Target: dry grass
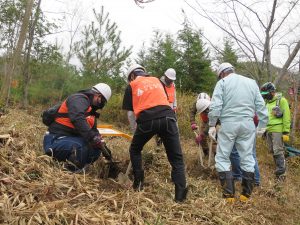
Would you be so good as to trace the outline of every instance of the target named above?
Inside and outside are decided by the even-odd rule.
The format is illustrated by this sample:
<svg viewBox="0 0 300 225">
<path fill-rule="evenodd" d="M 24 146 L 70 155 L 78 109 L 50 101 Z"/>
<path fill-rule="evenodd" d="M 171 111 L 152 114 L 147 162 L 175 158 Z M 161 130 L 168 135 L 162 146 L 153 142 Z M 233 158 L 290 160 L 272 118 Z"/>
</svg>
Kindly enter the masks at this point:
<svg viewBox="0 0 300 225">
<path fill-rule="evenodd" d="M 251 201 L 246 204 L 237 202 L 230 206 L 222 200 L 219 184 L 213 171 L 200 169 L 197 159 L 197 148 L 192 139 L 182 140 L 190 188 L 188 199 L 184 204 L 176 204 L 173 200 L 173 186 L 170 180 L 170 168 L 163 150 L 155 150 L 154 142 L 148 143 L 143 152 L 146 171 L 146 184 L 144 192 L 135 192 L 126 189 L 111 179 L 100 179 L 103 161 L 97 161 L 86 174 L 73 174 L 64 170 L 62 166 L 43 154 L 42 149 L 42 137 L 46 129 L 40 122 L 38 112 L 34 111 L 27 112 L 16 110 L 10 110 L 9 114 L 0 118 L 0 134 L 10 134 L 14 140 L 6 146 L 4 141 L 0 149 L 0 224 L 7 224 L 164 224 L 288 224 L 300 224 L 300 191 L 300 159 L 295 157 L 289 160 L 289 171 L 285 185 L 281 187 L 274 187 L 272 157 L 266 153 L 266 148 L 262 143 L 258 143 L 258 152 L 262 178 L 262 186 L 254 191 Z M 118 159 L 124 161 L 122 168 L 124 173 L 128 162 L 128 151 L 129 143 L 125 140 L 118 138 L 106 140 Z"/>
</svg>

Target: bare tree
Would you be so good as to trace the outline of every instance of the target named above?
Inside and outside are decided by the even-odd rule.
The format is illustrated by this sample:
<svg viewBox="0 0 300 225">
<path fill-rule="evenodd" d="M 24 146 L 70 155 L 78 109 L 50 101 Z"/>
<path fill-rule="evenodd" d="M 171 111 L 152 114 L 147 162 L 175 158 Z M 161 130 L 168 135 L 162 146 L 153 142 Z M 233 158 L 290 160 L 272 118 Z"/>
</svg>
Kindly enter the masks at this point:
<svg viewBox="0 0 300 225">
<path fill-rule="evenodd" d="M 293 125 L 291 131 L 291 144 L 293 144 L 296 130 L 297 128 L 298 123 L 297 119 L 298 111 L 298 91 L 300 87 L 299 88 L 300 66 L 300 58 L 299 56 L 298 67 L 298 73 L 292 75 L 291 79 L 292 83 L 293 108 L 293 112 L 292 123 Z"/>
<path fill-rule="evenodd" d="M 33 6 L 34 0 L 27 0 L 26 3 L 25 13 L 22 22 L 22 24 L 18 40 L 17 45 L 10 60 L 8 67 L 5 74 L 1 88 L 1 92 L 0 100 L 1 104 L 5 104 L 7 106 L 9 101 L 10 93 L 10 89 L 12 78 L 14 74 L 15 67 L 20 61 L 21 52 L 25 41 L 29 23 L 29 21 L 31 14 Z"/>
<path fill-rule="evenodd" d="M 134 0 L 137 5 L 141 7 L 141 4 L 149 3 L 154 1 L 156 0 Z"/>
<path fill-rule="evenodd" d="M 41 0 L 38 0 L 37 7 L 36 5 L 36 10 L 33 21 L 30 26 L 27 49 L 26 50 L 25 60 L 23 74 L 24 83 L 23 86 L 23 107 L 26 108 L 27 108 L 28 104 L 28 90 L 31 76 L 30 75 L 30 61 L 31 51 L 33 43 L 34 33 L 40 13 L 40 10 Z"/>
<path fill-rule="evenodd" d="M 292 53 L 288 55 L 278 75 L 275 80 L 275 84 L 278 84 L 289 68 L 299 51 L 300 45 L 300 39 L 299 35 L 300 29 L 300 22 L 297 18 L 299 13 L 300 5 L 300 0 L 290 1 L 264 0 L 260 1 L 248 0 L 220 0 L 210 1 L 206 3 L 195 0 L 184 0 L 197 14 L 209 21 L 220 29 L 235 42 L 240 51 L 242 52 L 244 61 L 250 62 L 247 66 L 248 73 L 261 84 L 265 75 L 270 82 L 274 79 L 273 75 L 272 62 L 274 59 L 273 52 L 278 49 L 280 44 L 284 43 L 286 44 L 295 43 Z"/>
</svg>

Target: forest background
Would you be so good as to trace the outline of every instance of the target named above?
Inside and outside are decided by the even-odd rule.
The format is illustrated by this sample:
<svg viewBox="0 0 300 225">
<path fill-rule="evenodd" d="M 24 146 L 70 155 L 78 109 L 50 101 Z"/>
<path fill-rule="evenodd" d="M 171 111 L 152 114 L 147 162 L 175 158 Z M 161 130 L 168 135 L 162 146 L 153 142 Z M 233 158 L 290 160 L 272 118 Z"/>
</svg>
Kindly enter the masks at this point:
<svg viewBox="0 0 300 225">
<path fill-rule="evenodd" d="M 237 203 L 231 207 L 222 201 L 220 186 L 213 171 L 200 168 L 198 160 L 198 148 L 194 142 L 194 135 L 190 129 L 188 111 L 199 92 L 206 92 L 211 95 L 216 82 L 215 66 L 225 61 L 233 64 L 237 72 L 256 80 L 259 86 L 268 81 L 275 82 L 278 91 L 282 91 L 291 104 L 293 125 L 291 135 L 291 144 L 299 149 L 300 144 L 298 127 L 299 127 L 298 105 L 300 68 L 299 52 L 300 46 L 299 1 L 264 1 L 221 0 L 211 1 L 183 0 L 202 20 L 212 24 L 223 33 L 222 42 L 214 43 L 182 10 L 182 26 L 175 34 L 153 29 L 153 36 L 134 55 L 132 47 L 123 44 L 118 26 L 105 8 L 90 9 L 95 20 L 79 27 L 74 19 L 76 11 L 67 13 L 60 22 L 51 20 L 41 8 L 41 2 L 46 0 L 0 0 L 0 102 L 1 106 L 0 129 L 0 223 L 7 224 L 281 224 L 299 224 L 300 220 L 299 212 L 300 200 L 299 184 L 300 168 L 299 157 L 287 158 L 288 170 L 285 186 L 277 186 L 273 179 L 273 162 L 264 141 L 257 139 L 257 153 L 262 179 L 261 187 L 255 189 L 249 204 Z M 157 151 L 152 140 L 146 145 L 143 154 L 147 185 L 144 192 L 138 193 L 128 190 L 109 179 L 102 179 L 103 160 L 98 160 L 90 169 L 88 174 L 72 174 L 65 171 L 61 165 L 42 153 L 42 145 L 43 135 L 47 128 L 41 123 L 40 114 L 43 109 L 62 101 L 70 94 L 100 82 L 107 82 L 113 88 L 113 95 L 101 114 L 101 123 L 109 123 L 126 132 L 130 132 L 125 112 L 121 110 L 123 92 L 127 84 L 126 70 L 131 63 L 138 63 L 144 66 L 150 74 L 160 77 L 168 67 L 173 67 L 177 71 L 178 122 L 190 189 L 186 204 L 174 204 L 172 196 L 173 186 L 168 174 L 170 170 L 164 151 Z M 124 172 L 129 162 L 128 151 L 129 143 L 124 139 L 110 138 L 106 142 L 113 151 L 115 157 L 122 162 L 121 167 Z M 63 46 L 49 41 L 49 35 L 62 32 L 61 23 L 72 20 L 74 29 L 67 30 L 69 38 L 69 46 Z M 135 0 L 135 7 L 146 7 L 154 1 Z M 279 65 L 273 63 L 279 56 L 283 64 Z M 282 54 L 278 54 L 278 49 L 284 50 Z"/>
</svg>

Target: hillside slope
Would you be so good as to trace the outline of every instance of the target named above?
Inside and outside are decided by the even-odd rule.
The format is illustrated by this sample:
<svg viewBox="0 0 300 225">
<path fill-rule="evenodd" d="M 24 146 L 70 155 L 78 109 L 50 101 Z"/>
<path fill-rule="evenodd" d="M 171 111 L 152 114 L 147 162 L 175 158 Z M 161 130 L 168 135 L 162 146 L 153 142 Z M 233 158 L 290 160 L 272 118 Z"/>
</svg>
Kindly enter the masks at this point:
<svg viewBox="0 0 300 225">
<path fill-rule="evenodd" d="M 120 185 L 113 180 L 100 178 L 103 173 L 103 161 L 99 160 L 84 174 L 73 174 L 64 170 L 62 166 L 47 156 L 43 155 L 42 148 L 42 139 L 46 128 L 40 121 L 38 110 L 24 111 L 11 109 L 8 114 L 0 117 L 0 134 L 11 134 L 12 142 L 2 141 L 0 151 L 0 224 L 250 224 L 274 224 L 283 225 L 300 224 L 300 159 L 295 157 L 288 160 L 288 175 L 284 186 L 274 186 L 273 175 L 273 161 L 262 141 L 258 142 L 258 156 L 262 178 L 262 185 L 254 191 L 251 201 L 245 204 L 238 202 L 231 205 L 226 203 L 221 197 L 221 191 L 215 172 L 201 169 L 197 160 L 197 147 L 192 139 L 181 140 L 186 163 L 190 190 L 187 201 L 183 204 L 176 204 L 173 200 L 173 186 L 170 179 L 170 168 L 163 149 L 157 150 L 153 142 L 147 144 L 143 152 L 144 156 L 146 183 L 145 190 L 141 192 L 135 192 Z M 108 145 L 113 151 L 118 159 L 124 161 L 121 165 L 124 173 L 129 159 L 128 153 L 129 143 L 121 138 L 110 138 L 106 140 Z M 237 184 L 237 195 L 241 189 Z"/>
</svg>

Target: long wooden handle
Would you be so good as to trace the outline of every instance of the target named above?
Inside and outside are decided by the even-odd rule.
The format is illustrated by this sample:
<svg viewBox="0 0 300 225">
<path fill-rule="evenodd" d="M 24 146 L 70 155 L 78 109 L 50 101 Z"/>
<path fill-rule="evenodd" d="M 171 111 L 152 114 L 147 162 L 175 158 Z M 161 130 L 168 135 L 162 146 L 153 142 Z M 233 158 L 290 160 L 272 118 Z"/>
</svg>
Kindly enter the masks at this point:
<svg viewBox="0 0 300 225">
<path fill-rule="evenodd" d="M 132 166 L 132 164 L 130 160 L 128 166 L 129 167 L 127 167 L 125 175 L 126 176 L 128 177 L 129 172 Z"/>
</svg>

